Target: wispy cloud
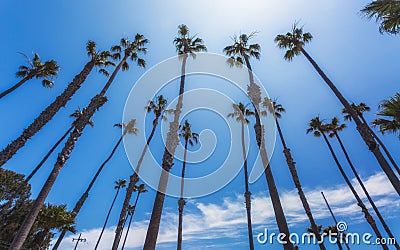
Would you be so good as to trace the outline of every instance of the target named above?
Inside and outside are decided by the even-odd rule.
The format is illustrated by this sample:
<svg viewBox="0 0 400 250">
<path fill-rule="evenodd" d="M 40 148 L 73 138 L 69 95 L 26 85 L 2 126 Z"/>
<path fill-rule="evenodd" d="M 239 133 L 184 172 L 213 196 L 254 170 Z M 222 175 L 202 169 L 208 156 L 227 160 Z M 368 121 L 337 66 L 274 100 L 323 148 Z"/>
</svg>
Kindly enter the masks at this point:
<svg viewBox="0 0 400 250">
<path fill-rule="evenodd" d="M 207 245 L 214 249 L 213 239 L 231 239 L 234 244 L 243 244 L 234 240 L 244 237 L 246 233 L 245 229 L 246 219 L 243 195 L 237 195 L 233 197 L 225 197 L 221 203 L 199 203 L 194 200 L 190 200 L 184 216 L 184 240 L 190 249 L 199 249 L 198 241 L 202 241 L 201 250 Z M 352 218 L 352 223 L 359 223 L 359 218 L 363 217 L 360 210 L 347 186 L 341 185 L 327 187 L 319 187 L 312 190 L 306 190 L 306 195 L 316 220 L 329 217 L 330 215 L 319 191 L 324 191 L 336 215 L 342 218 Z M 384 174 L 380 173 L 364 179 L 365 185 L 378 206 L 385 215 L 396 214 L 400 209 L 400 202 L 397 198 L 396 194 Z M 252 217 L 255 230 L 266 227 L 272 229 L 276 227 L 272 205 L 270 198 L 261 193 L 252 196 Z M 307 219 L 295 189 L 281 194 L 281 198 L 288 221 L 291 226 L 295 226 L 301 223 L 306 223 Z M 168 249 L 175 246 L 177 235 L 177 213 L 165 212 L 162 218 L 158 242 L 160 249 Z M 140 249 L 144 241 L 148 224 L 148 220 L 133 222 L 126 245 L 128 249 Z M 87 241 L 80 244 L 85 244 L 85 249 L 93 248 L 101 229 L 87 229 L 82 232 Z M 110 249 L 114 235 L 115 227 L 108 227 L 104 234 L 99 249 Z M 60 249 L 73 249 L 72 240 L 73 236 L 69 236 L 63 242 Z M 359 185 L 353 180 L 355 186 L 361 197 L 366 200 Z"/>
</svg>

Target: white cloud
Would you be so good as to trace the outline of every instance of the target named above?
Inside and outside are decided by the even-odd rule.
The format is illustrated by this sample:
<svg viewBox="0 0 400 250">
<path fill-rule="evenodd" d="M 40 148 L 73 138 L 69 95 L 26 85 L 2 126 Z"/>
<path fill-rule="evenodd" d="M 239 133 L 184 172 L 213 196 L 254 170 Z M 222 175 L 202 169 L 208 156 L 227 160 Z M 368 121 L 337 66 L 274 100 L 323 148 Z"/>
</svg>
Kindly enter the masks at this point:
<svg viewBox="0 0 400 250">
<path fill-rule="evenodd" d="M 214 203 L 199 203 L 194 200 L 190 200 L 184 215 L 184 239 L 185 243 L 201 240 L 213 240 L 219 238 L 228 238 L 235 239 L 246 234 L 246 218 L 243 194 L 237 196 L 224 198 L 220 204 Z M 352 223 L 359 223 L 358 219 L 363 217 L 359 208 L 356 204 L 355 200 L 347 186 L 343 185 L 328 187 L 321 187 L 305 191 L 314 216 L 317 220 L 329 217 L 330 215 L 321 196 L 320 191 L 324 192 L 337 217 L 352 218 Z M 382 172 L 365 179 L 365 185 L 379 208 L 383 208 L 381 212 L 388 215 L 400 210 L 400 203 L 395 192 Z M 254 228 L 258 229 L 266 227 L 271 229 L 276 228 L 271 200 L 263 194 L 259 193 L 252 196 L 252 216 Z M 307 219 L 297 194 L 297 189 L 281 194 L 281 198 L 288 221 L 291 226 L 295 226 L 299 223 L 305 223 Z M 162 218 L 158 242 L 159 246 L 167 249 L 175 245 L 177 234 L 177 213 L 165 212 Z M 126 249 L 136 248 L 140 249 L 144 241 L 148 224 L 148 220 L 133 223 L 127 240 Z M 88 241 L 84 243 L 85 249 L 93 248 L 101 229 L 90 229 L 81 232 Z M 108 227 L 104 234 L 99 249 L 110 249 L 114 234 L 115 227 Z M 74 245 L 72 241 L 73 236 L 69 236 L 63 242 L 60 249 L 72 249 Z M 353 180 L 354 185 L 361 196 L 365 199 L 358 184 Z M 197 249 L 195 243 L 191 249 Z"/>
</svg>

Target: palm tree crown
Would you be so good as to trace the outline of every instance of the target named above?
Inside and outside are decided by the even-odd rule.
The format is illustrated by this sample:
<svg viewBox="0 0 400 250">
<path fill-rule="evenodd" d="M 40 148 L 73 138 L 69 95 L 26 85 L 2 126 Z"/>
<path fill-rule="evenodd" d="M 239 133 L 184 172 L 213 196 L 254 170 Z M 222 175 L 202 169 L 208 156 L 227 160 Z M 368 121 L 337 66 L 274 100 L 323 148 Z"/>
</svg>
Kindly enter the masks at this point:
<svg viewBox="0 0 400 250">
<path fill-rule="evenodd" d="M 230 56 L 229 60 L 228 58 L 228 63 L 232 66 L 236 66 L 241 67 L 244 63 L 247 60 L 251 57 L 255 57 L 258 61 L 260 58 L 260 45 L 258 44 L 250 44 L 249 42 L 256 34 L 256 32 L 252 32 L 250 35 L 244 34 L 242 34 L 238 36 L 235 35 L 232 39 L 234 43 L 233 45 L 226 46 L 223 50 L 227 56 Z"/>
<path fill-rule="evenodd" d="M 369 18 L 375 18 L 376 22 L 380 22 L 379 32 L 383 33 L 386 32 L 392 34 L 396 34 L 400 32 L 400 1 L 396 0 L 377 0 L 372 2 L 366 6 L 360 11 Z"/>
<path fill-rule="evenodd" d="M 108 51 L 97 51 L 96 44 L 93 40 L 89 40 L 86 45 L 87 54 L 91 59 L 96 67 L 101 67 L 115 66 L 114 62 L 107 60 L 113 55 Z M 109 72 L 105 69 L 104 68 L 100 68 L 98 73 L 101 73 L 108 77 L 109 76 Z"/>
<path fill-rule="evenodd" d="M 373 125 L 381 127 L 380 128 L 380 132 L 383 133 L 387 132 L 396 133 L 400 130 L 400 93 L 396 93 L 395 95 L 388 100 L 384 100 L 379 106 L 380 112 L 376 114 L 378 115 L 378 116 L 390 118 L 391 119 L 379 118 L 373 121 Z M 400 134 L 399 137 L 400 139 Z"/>
<path fill-rule="evenodd" d="M 124 179 L 120 179 L 116 181 L 115 180 L 115 184 L 114 188 L 117 189 L 123 188 L 126 187 L 126 180 Z"/>
<path fill-rule="evenodd" d="M 278 118 L 278 119 L 282 117 L 282 113 L 286 112 L 285 108 L 280 104 L 276 102 L 278 101 L 269 99 L 271 98 L 265 97 L 262 103 L 262 105 L 269 113 L 274 114 L 275 117 Z M 268 112 L 264 111 L 263 110 L 262 115 L 266 115 L 267 113 Z"/>
<path fill-rule="evenodd" d="M 366 112 L 370 111 L 370 107 L 366 105 L 367 104 L 361 102 L 361 103 L 357 105 L 354 103 L 351 104 L 351 106 L 356 113 L 360 116 L 362 116 L 363 113 Z M 343 107 L 342 112 L 344 115 L 344 120 L 346 121 L 350 121 L 352 120 L 352 116 L 349 113 L 345 107 L 344 109 Z"/>
<path fill-rule="evenodd" d="M 121 54 L 123 51 L 123 57 L 129 57 L 132 61 L 136 62 L 139 67 L 145 67 L 146 63 L 144 59 L 139 57 L 139 53 L 145 54 L 147 53 L 147 49 L 148 48 L 144 47 L 149 41 L 144 36 L 140 34 L 136 34 L 134 39 L 131 43 L 128 38 L 122 38 L 120 42 L 120 45 L 112 46 L 111 51 L 115 53 L 113 55 L 112 53 L 112 58 L 116 60 L 122 59 L 121 58 Z M 122 70 L 125 71 L 129 69 L 129 64 L 125 61 L 122 65 Z"/>
<path fill-rule="evenodd" d="M 31 60 L 25 55 L 23 53 L 23 55 L 28 63 L 28 66 L 23 66 L 25 65 L 19 67 L 19 71 L 16 74 L 17 77 L 25 78 L 26 77 L 32 78 L 34 77 L 38 79 L 39 78 L 43 78 L 42 83 L 43 87 L 53 87 L 54 83 L 53 78 L 57 77 L 60 68 L 55 60 L 50 60 L 43 63 L 40 59 L 39 55 L 35 52 L 33 59 Z"/>
<path fill-rule="evenodd" d="M 124 134 L 131 134 L 136 135 L 138 131 L 139 130 L 135 127 L 136 123 L 136 119 L 132 119 L 126 124 L 124 123 L 120 124 L 116 124 L 113 126 L 117 127 L 122 128 Z"/>
<path fill-rule="evenodd" d="M 320 118 L 318 116 L 310 120 L 309 124 L 309 128 L 306 131 L 307 135 L 308 134 L 312 132 L 315 137 L 320 137 L 322 132 L 323 133 L 326 132 L 328 130 L 326 125 L 323 124 L 323 120 L 320 120 Z"/>
<path fill-rule="evenodd" d="M 297 23 L 295 23 L 292 28 L 292 31 L 287 33 L 284 35 L 277 35 L 274 41 L 276 42 L 278 47 L 282 49 L 287 49 L 287 50 L 284 56 L 284 59 L 290 61 L 294 58 L 293 57 L 301 54 L 301 49 L 303 46 L 311 41 L 313 37 L 310 33 L 304 33 L 302 27 L 297 27 Z"/>
<path fill-rule="evenodd" d="M 181 125 L 181 130 L 179 134 L 180 138 L 181 137 L 192 146 L 198 143 L 199 134 L 195 133 L 191 131 L 191 124 L 187 121 L 189 120 L 185 120 L 185 121 L 182 127 Z"/>
<path fill-rule="evenodd" d="M 190 32 L 188 27 L 184 24 L 178 26 L 178 36 L 175 38 L 173 42 L 179 55 L 181 55 L 190 54 L 194 59 L 196 51 L 197 52 L 206 52 L 207 50 L 206 46 L 203 44 L 203 40 L 195 35 L 191 36 L 190 37 Z"/>
<path fill-rule="evenodd" d="M 249 121 L 246 117 L 251 116 L 255 114 L 252 110 L 248 109 L 249 104 L 245 105 L 243 103 L 239 102 L 239 104 L 232 104 L 232 106 L 234 110 L 235 111 L 229 114 L 228 113 L 228 117 L 235 118 L 237 122 L 241 122 L 248 125 Z"/>
<path fill-rule="evenodd" d="M 150 100 L 148 104 L 145 108 L 145 109 L 148 113 L 153 112 L 156 118 L 153 121 L 153 125 L 158 125 L 155 123 L 158 123 L 158 118 L 161 117 L 165 122 L 166 118 L 164 115 L 166 113 L 171 113 L 174 111 L 172 110 L 167 110 L 168 102 L 166 99 L 164 99 L 163 95 L 160 95 L 156 97 L 155 100 Z"/>
<path fill-rule="evenodd" d="M 331 123 L 327 124 L 326 127 L 326 132 L 330 132 L 329 137 L 331 138 L 335 137 L 335 133 L 339 132 L 346 128 L 347 127 L 346 124 L 343 123 L 341 124 L 339 119 L 336 117 L 334 117 L 331 121 Z"/>
</svg>

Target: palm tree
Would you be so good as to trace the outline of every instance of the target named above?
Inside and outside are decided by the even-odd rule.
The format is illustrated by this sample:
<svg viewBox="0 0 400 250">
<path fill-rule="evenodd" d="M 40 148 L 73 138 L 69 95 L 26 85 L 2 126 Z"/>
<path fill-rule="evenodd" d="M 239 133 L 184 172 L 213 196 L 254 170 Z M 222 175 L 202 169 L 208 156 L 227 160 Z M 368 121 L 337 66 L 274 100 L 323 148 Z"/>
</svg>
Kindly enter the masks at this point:
<svg viewBox="0 0 400 250">
<path fill-rule="evenodd" d="M 357 172 L 353 164 L 343 143 L 339 135 L 339 131 L 340 132 L 347 127 L 346 126 L 345 124 L 340 124 L 340 120 L 336 117 L 332 119 L 331 123 L 327 126 L 330 138 L 336 137 L 337 140 L 345 156 L 347 161 L 349 164 L 352 171 L 370 203 L 377 216 L 381 222 L 385 230 L 391 238 L 395 239 L 395 238 L 375 204 L 368 192 L 365 186 Z M 396 249 L 400 249 L 399 245 L 395 241 Z"/>
<path fill-rule="evenodd" d="M 166 145 L 163 156 L 162 165 L 163 170 L 161 174 L 156 196 L 154 202 L 152 213 L 145 240 L 144 249 L 155 249 L 162 213 L 165 196 L 165 192 L 168 181 L 169 170 L 172 168 L 175 150 L 179 142 L 178 134 L 179 126 L 179 120 L 183 104 L 183 98 L 185 83 L 185 76 L 187 59 L 189 55 L 195 58 L 195 53 L 199 52 L 206 51 L 206 47 L 203 43 L 203 40 L 195 35 L 191 36 L 188 27 L 183 24 L 178 27 L 178 36 L 174 39 L 174 43 L 179 56 L 182 61 L 180 87 L 178 100 L 174 114 L 174 119 L 170 124 L 170 128 L 168 134 L 167 133 Z"/>
<path fill-rule="evenodd" d="M 126 64 L 126 60 L 121 60 L 100 93 L 92 98 L 88 106 L 83 110 L 83 114 L 77 121 L 74 129 L 67 140 L 64 147 L 61 151 L 51 173 L 43 186 L 30 211 L 25 218 L 10 248 L 12 250 L 20 249 L 28 234 L 40 209 L 44 202 L 53 185 L 56 180 L 58 175 L 68 159 L 75 146 L 76 142 L 82 134 L 83 130 L 96 111 L 108 101 L 105 95 L 115 77 L 123 65 Z M 145 66 L 145 61 L 137 56 L 139 52 L 145 52 L 146 48 L 143 46 L 149 41 L 142 35 L 137 34 L 134 41 L 130 44 L 126 44 L 126 39 L 122 39 L 122 44 L 126 45 L 124 52 L 124 59 L 127 54 L 130 55 L 132 60 L 137 62 L 139 66 Z M 117 58 L 119 53 L 115 53 L 113 57 Z M 123 69 L 127 70 L 126 65 Z"/>
<path fill-rule="evenodd" d="M 188 120 L 185 120 L 184 124 L 181 128 L 181 130 L 179 134 L 180 137 L 184 139 L 185 143 L 184 148 L 184 156 L 182 169 L 181 180 L 180 198 L 178 201 L 178 210 L 179 214 L 178 225 L 178 233 L 177 246 L 177 250 L 181 250 L 182 248 L 182 241 L 183 221 L 183 213 L 184 207 L 186 203 L 183 197 L 184 189 L 184 182 L 186 166 L 186 161 L 188 144 L 192 146 L 193 146 L 198 143 L 199 134 L 192 132 L 191 128 L 191 124 L 189 124 Z"/>
<path fill-rule="evenodd" d="M 394 96 L 387 100 L 382 101 L 382 102 L 379 106 L 380 111 L 377 115 L 385 118 L 379 118 L 375 120 L 374 120 L 373 124 L 374 126 L 378 126 L 380 127 L 380 131 L 383 135 L 385 132 L 398 133 L 399 133 L 400 129 L 400 93 L 396 93 Z M 400 138 L 400 133 L 399 135 L 399 140 Z M 384 119 L 386 118 L 390 118 L 388 119 Z"/>
<path fill-rule="evenodd" d="M 375 18 L 376 22 L 380 22 L 379 30 L 380 34 L 386 32 L 390 34 L 398 34 L 400 31 L 400 2 L 397 0 L 375 0 L 366 6 L 360 11 L 369 18 Z"/>
<path fill-rule="evenodd" d="M 140 157 L 135 168 L 135 172 L 130 176 L 130 180 L 127 188 L 125 198 L 121 209 L 119 221 L 116 230 L 113 245 L 113 249 L 117 249 L 121 238 L 126 215 L 129 207 L 130 201 L 136 185 L 139 179 L 138 174 L 149 145 L 154 135 L 160 119 L 166 120 L 166 115 L 174 111 L 170 110 L 167 110 L 167 106 L 168 102 L 162 95 L 155 97 L 155 100 L 150 100 L 148 104 L 145 108 L 148 113 L 153 113 L 155 117 L 152 123 L 153 127 L 151 132 L 143 149 Z"/>
<path fill-rule="evenodd" d="M 336 226 L 338 225 L 338 222 L 328 202 L 323 192 L 321 192 L 321 196 L 322 195 L 324 200 L 331 215 L 334 221 Z M 343 237 L 344 232 L 343 234 L 343 232 L 339 232 L 338 235 L 339 239 L 342 239 Z M 346 239 L 344 242 L 346 246 L 347 249 L 350 250 L 350 248 Z M 338 244 L 339 249 L 341 250 L 342 248 L 341 244 Z"/>
<path fill-rule="evenodd" d="M 86 46 L 87 53 L 90 58 L 90 61 L 86 63 L 82 71 L 74 77 L 72 82 L 68 84 L 67 88 L 43 111 L 40 114 L 22 133 L 18 138 L 13 141 L 4 149 L 0 153 L 0 166 L 3 165 L 16 154 L 18 150 L 22 148 L 28 140 L 44 127 L 55 115 L 61 108 L 65 106 L 75 93 L 78 91 L 89 74 L 95 66 L 100 67 L 106 67 L 115 64 L 108 60 L 110 53 L 107 51 L 98 52 L 96 49 L 96 45 L 94 41 L 89 41 Z M 108 71 L 102 68 L 98 71 L 108 77 Z"/>
<path fill-rule="evenodd" d="M 139 186 L 135 186 L 134 191 L 134 192 L 138 192 L 135 202 L 133 206 L 129 206 L 128 209 L 128 214 L 130 217 L 126 233 L 124 239 L 123 244 L 121 249 L 123 250 L 125 246 L 128 235 L 130 228 L 132 220 L 135 210 L 136 209 L 138 200 L 141 193 L 143 193 L 147 192 L 147 191 L 144 184 L 140 184 Z"/>
<path fill-rule="evenodd" d="M 285 250 L 293 250 L 293 245 L 288 238 L 290 234 L 285 215 L 282 206 L 279 195 L 272 172 L 266 151 L 264 137 L 264 127 L 261 123 L 259 111 L 261 102 L 261 94 L 260 87 L 254 82 L 254 78 L 250 62 L 251 57 L 258 59 L 260 58 L 260 44 L 250 44 L 250 40 L 255 36 L 254 32 L 249 35 L 241 34 L 239 37 L 235 36 L 233 38 L 234 44 L 226 47 L 224 49 L 225 54 L 230 57 L 227 62 L 232 66 L 237 66 L 241 67 L 243 62 L 245 62 L 248 71 L 249 79 L 248 94 L 254 107 L 255 117 L 255 123 L 254 127 L 257 143 L 259 148 L 262 161 L 264 167 L 264 171 L 270 195 L 274 210 L 275 216 L 280 233 L 283 233 L 285 236 L 283 240 L 288 243 L 283 246 Z"/>
<path fill-rule="evenodd" d="M 72 211 L 73 212 L 75 217 L 77 216 L 89 195 L 89 193 L 91 190 L 98 177 L 104 168 L 105 166 L 111 159 L 120 145 L 123 139 L 127 134 L 131 134 L 136 135 L 138 130 L 135 126 L 136 124 L 136 119 L 131 119 L 127 124 L 121 123 L 123 124 L 116 124 L 113 126 L 117 127 L 122 128 L 122 134 L 113 148 L 110 154 L 100 166 L 89 184 L 87 188 L 78 201 Z M 63 231 L 62 231 L 56 243 L 55 244 L 54 243 L 53 250 L 59 249 L 58 248 L 65 235 L 67 231 L 65 230 Z"/>
<path fill-rule="evenodd" d="M 389 160 L 392 164 L 398 173 L 400 174 L 400 169 L 399 167 L 384 144 L 380 139 L 369 126 L 363 115 L 364 112 L 370 111 L 370 107 L 365 104 L 366 103 L 361 103 L 357 105 L 353 103 L 351 105 L 352 107 L 357 113 L 360 118 L 366 126 L 371 134 L 376 140 L 382 148 Z M 349 115 L 347 111 L 344 107 L 341 113 L 345 114 L 344 116 L 344 120 L 352 120 L 351 115 Z"/>
<path fill-rule="evenodd" d="M 351 182 L 344 171 L 325 133 L 329 133 L 329 126 L 323 124 L 319 117 L 315 117 L 310 121 L 309 126 L 307 130 L 307 134 L 313 132 L 314 137 L 323 137 L 339 170 L 357 201 L 357 204 L 361 209 L 364 214 L 367 221 L 368 222 L 378 238 L 382 238 L 382 236 L 375 222 L 375 221 L 371 215 L 363 202 L 354 188 Z M 388 250 L 387 246 L 383 244 L 381 248 Z"/>
<path fill-rule="evenodd" d="M 23 65 L 19 67 L 19 71 L 16 74 L 17 77 L 22 78 L 20 81 L 10 88 L 0 93 L 0 99 L 9 94 L 15 90 L 29 80 L 36 78 L 36 79 L 43 78 L 42 83 L 43 86 L 49 88 L 53 87 L 54 83 L 51 79 L 57 77 L 59 69 L 59 67 L 56 61 L 52 60 L 47 61 L 43 63 L 37 53 L 35 53 L 33 59 L 29 59 L 26 55 L 22 54 L 26 59 L 28 66 Z"/>
<path fill-rule="evenodd" d="M 400 196 L 400 181 L 386 160 L 369 131 L 367 127 L 359 118 L 356 111 L 352 108 L 350 104 L 344 97 L 329 78 L 326 75 L 318 65 L 306 51 L 303 46 L 312 40 L 312 35 L 309 33 L 303 33 L 303 29 L 297 27 L 297 23 L 293 27 L 292 31 L 284 35 L 279 35 L 274 39 L 280 49 L 287 49 L 284 58 L 290 62 L 294 56 L 302 54 L 306 57 L 336 96 L 349 113 L 356 124 L 357 129 L 365 143 L 366 143 L 369 149 L 374 155 L 393 186 Z"/>
<path fill-rule="evenodd" d="M 249 190 L 248 172 L 247 159 L 247 155 L 245 145 L 244 129 L 245 125 L 249 124 L 249 120 L 246 117 L 254 115 L 254 112 L 248 109 L 248 105 L 244 105 L 244 104 L 240 102 L 237 104 L 233 104 L 232 106 L 234 110 L 232 113 L 228 114 L 228 117 L 236 118 L 236 121 L 241 123 L 241 138 L 243 158 L 244 162 L 243 163 L 244 170 L 245 192 L 244 194 L 246 206 L 247 223 L 248 229 L 249 249 L 254 250 L 253 234 L 252 230 L 251 213 L 251 193 Z"/>
<path fill-rule="evenodd" d="M 111 212 L 117 197 L 118 197 L 119 192 L 121 188 L 125 188 L 126 184 L 126 180 L 125 180 L 119 179 L 121 180 L 115 181 L 115 184 L 114 189 L 116 189 L 117 190 L 108 212 L 102 229 L 98 239 L 97 241 L 94 249 L 96 250 L 97 249 L 103 234 L 109 218 Z"/>
<path fill-rule="evenodd" d="M 271 101 L 269 98 L 265 97 L 262 104 L 265 109 L 266 107 L 266 114 L 268 113 L 273 114 L 280 139 L 284 149 L 283 152 L 285 156 L 287 164 L 291 173 L 293 181 L 298 191 L 299 196 L 306 214 L 311 224 L 311 228 L 319 244 L 320 249 L 322 250 L 326 249 L 321 238 L 320 232 L 312 214 L 309 204 L 305 195 L 299 179 L 295 165 L 290 150 L 287 146 L 285 141 L 283 135 L 278 119 L 282 118 L 282 114 L 286 111 L 284 107 L 280 104 L 275 101 Z"/>
</svg>

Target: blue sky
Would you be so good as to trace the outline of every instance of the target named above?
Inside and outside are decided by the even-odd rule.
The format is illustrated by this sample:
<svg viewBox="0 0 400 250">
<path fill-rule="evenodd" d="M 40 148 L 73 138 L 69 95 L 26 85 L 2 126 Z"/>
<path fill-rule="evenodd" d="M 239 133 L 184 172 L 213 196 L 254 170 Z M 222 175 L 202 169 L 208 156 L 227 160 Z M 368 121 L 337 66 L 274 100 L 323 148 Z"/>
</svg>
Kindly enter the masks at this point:
<svg viewBox="0 0 400 250">
<path fill-rule="evenodd" d="M 149 68 L 176 54 L 172 41 L 178 25 L 184 23 L 204 40 L 210 52 L 219 53 L 229 44 L 233 33 L 259 31 L 254 41 L 262 45 L 261 61 L 252 61 L 253 68 L 271 97 L 277 97 L 287 110 L 281 121 L 287 143 L 292 150 L 301 180 L 321 225 L 333 224 L 319 194 L 324 189 L 339 216 L 348 223 L 351 230 L 361 232 L 371 231 L 349 193 L 322 140 L 305 134 L 308 121 L 316 115 L 329 119 L 340 114 L 341 106 L 303 56 L 290 63 L 283 61 L 283 52 L 276 48 L 273 39 L 278 34 L 287 32 L 295 20 L 299 20 L 315 38 L 306 48 L 350 102 L 366 102 L 373 110 L 365 116 L 370 122 L 380 101 L 393 95 L 398 89 L 399 69 L 399 37 L 378 34 L 376 24 L 361 17 L 359 11 L 368 1 L 353 2 L 343 1 L 271 1 L 253 0 L 244 2 L 228 1 L 177 1 L 91 1 L 23 1 L 19 3 L 8 1 L 0 1 L 0 26 L 3 55 L 0 59 L 2 83 L 1 91 L 18 81 L 13 77 L 18 66 L 25 62 L 17 52 L 38 52 L 43 60 L 56 59 L 62 68 L 53 89 L 44 89 L 38 80 L 31 81 L 1 101 L 3 121 L 0 125 L 0 146 L 4 147 L 22 131 L 66 86 L 81 69 L 86 61 L 85 44 L 88 39 L 95 40 L 101 49 L 107 49 L 124 37 L 132 37 L 138 32 L 150 39 L 149 52 L 146 58 Z M 131 66 L 130 71 L 120 73 L 108 93 L 109 101 L 94 117 L 95 127 L 86 129 L 49 196 L 47 201 L 58 204 L 65 203 L 71 208 L 83 191 L 98 166 L 109 153 L 121 132 L 113 124 L 121 121 L 124 106 L 130 90 L 146 70 Z M 247 240 L 243 196 L 243 180 L 242 172 L 229 185 L 212 195 L 191 200 L 185 210 L 184 248 L 201 249 L 208 247 L 223 249 L 246 249 Z M 99 91 L 107 79 L 93 72 L 71 102 L 16 155 L 4 167 L 27 174 L 70 125 L 69 114 L 78 107 L 86 107 L 90 97 Z M 86 249 L 94 243 L 113 196 L 113 180 L 127 177 L 133 172 L 122 146 L 102 174 L 78 217 L 77 228 L 87 238 Z M 369 188 L 374 195 L 395 235 L 400 235 L 400 228 L 397 222 L 400 203 L 381 171 L 377 163 L 355 131 L 353 124 L 348 124 L 349 128 L 343 132 L 343 138 L 362 178 L 369 181 Z M 293 232 L 302 233 L 308 224 L 302 211 L 278 142 L 271 161 L 272 170 Z M 266 227 L 276 230 L 266 187 L 265 178 L 261 177 L 251 188 L 254 198 L 253 215 L 255 236 Z M 158 249 L 175 248 L 177 203 L 175 198 L 166 198 Z M 141 198 L 129 244 L 132 249 L 138 249 L 143 239 L 155 194 L 152 190 Z M 209 122 L 213 117 L 206 113 L 194 113 L 186 118 L 195 121 L 192 128 L 197 130 L 212 129 L 218 137 L 228 138 L 219 125 Z M 55 161 L 56 153 L 32 181 L 32 194 L 36 196 Z M 108 249 L 112 235 L 123 199 L 121 194 L 111 217 L 108 230 L 102 242 L 102 249 Z M 392 152 L 397 152 L 399 142 L 396 136 L 387 135 L 382 138 Z M 151 152 L 160 161 L 162 152 L 160 131 L 151 148 Z M 188 77 L 189 89 L 203 86 L 200 82 L 211 80 L 206 77 Z M 178 85 L 175 80 L 165 90 L 165 94 L 172 99 Z M 218 164 L 224 157 L 224 147 L 217 149 L 219 153 L 212 159 L 211 164 Z M 66 238 L 63 249 L 68 249 L 72 239 Z M 177 161 L 172 173 L 179 172 L 181 164 Z M 270 249 L 282 249 L 277 243 Z M 301 249 L 317 249 L 310 246 L 302 246 Z M 255 150 L 250 148 L 250 162 Z M 354 249 L 365 249 L 365 246 L 354 246 Z M 257 249 L 265 248 L 257 244 Z"/>
</svg>

